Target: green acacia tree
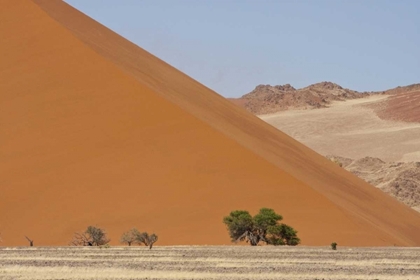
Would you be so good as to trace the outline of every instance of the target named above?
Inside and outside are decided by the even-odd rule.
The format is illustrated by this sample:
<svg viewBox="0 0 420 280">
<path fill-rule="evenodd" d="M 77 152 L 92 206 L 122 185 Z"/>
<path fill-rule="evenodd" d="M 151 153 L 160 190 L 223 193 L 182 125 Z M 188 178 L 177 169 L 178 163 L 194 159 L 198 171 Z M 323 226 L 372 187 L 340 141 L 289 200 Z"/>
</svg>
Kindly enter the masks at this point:
<svg viewBox="0 0 420 280">
<path fill-rule="evenodd" d="M 232 211 L 229 216 L 224 217 L 223 222 L 227 225 L 229 232 L 232 241 L 235 241 L 241 238 L 241 237 L 245 232 L 253 230 L 253 226 L 254 224 L 252 216 L 250 215 L 248 211 L 240 210 L 235 210 L 237 211 Z"/>
<path fill-rule="evenodd" d="M 266 208 L 261 208 L 259 212 L 253 218 L 248 211 L 242 210 L 236 210 L 231 212 L 229 216 L 224 217 L 223 221 L 226 225 L 230 235 L 232 242 L 243 241 L 249 242 L 252 246 L 256 246 L 261 241 L 273 245 L 290 245 L 294 246 L 299 244 L 300 240 L 297 236 L 297 231 L 290 226 L 279 222 L 284 218 L 272 209 Z"/>
</svg>

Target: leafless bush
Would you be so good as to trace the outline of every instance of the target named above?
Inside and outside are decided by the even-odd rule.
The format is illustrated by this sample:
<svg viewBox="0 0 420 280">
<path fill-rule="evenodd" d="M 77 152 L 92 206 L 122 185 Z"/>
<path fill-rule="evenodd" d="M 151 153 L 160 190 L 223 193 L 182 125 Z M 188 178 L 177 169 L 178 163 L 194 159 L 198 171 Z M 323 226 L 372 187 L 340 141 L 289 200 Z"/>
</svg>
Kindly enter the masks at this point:
<svg viewBox="0 0 420 280">
<path fill-rule="evenodd" d="M 33 247 L 34 245 L 34 240 L 32 240 L 26 236 L 24 237 L 28 240 L 30 247 Z"/>
<path fill-rule="evenodd" d="M 73 237 L 69 245 L 76 246 L 93 246 L 92 240 L 84 233 L 82 233 L 76 232 Z"/>
<path fill-rule="evenodd" d="M 135 228 L 134 228 L 128 231 L 123 233 L 120 239 L 120 243 L 124 244 L 128 244 L 128 246 L 131 246 L 131 244 L 136 242 L 139 235 L 140 237 L 141 233 Z"/>
<path fill-rule="evenodd" d="M 153 233 L 149 235 L 147 232 L 142 232 L 144 233 L 139 233 L 136 237 L 136 242 L 139 244 L 144 244 L 145 246 L 149 246 L 149 249 L 152 249 L 154 243 L 157 242 L 158 238 L 158 236 L 157 235 Z"/>
<path fill-rule="evenodd" d="M 108 244 L 110 240 L 106 235 L 106 234 L 105 230 L 97 227 L 91 226 L 89 226 L 83 233 L 77 232 L 74 234 L 73 238 L 70 243 L 70 245 L 75 246 L 100 246 Z"/>
</svg>

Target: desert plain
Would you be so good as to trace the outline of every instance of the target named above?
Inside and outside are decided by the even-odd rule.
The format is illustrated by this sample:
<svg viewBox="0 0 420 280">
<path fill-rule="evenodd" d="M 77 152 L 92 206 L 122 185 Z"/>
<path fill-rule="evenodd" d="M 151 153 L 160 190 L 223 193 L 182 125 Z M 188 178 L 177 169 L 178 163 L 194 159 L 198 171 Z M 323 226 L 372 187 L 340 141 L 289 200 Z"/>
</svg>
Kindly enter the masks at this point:
<svg viewBox="0 0 420 280">
<path fill-rule="evenodd" d="M 26 279 L 95 279 L 99 280 L 124 279 L 229 279 L 233 280 L 270 279 L 326 279 L 343 280 L 350 279 L 411 280 L 420 279 L 420 249 L 391 247 L 367 248 L 339 247 L 335 252 L 328 247 L 285 247 L 263 246 L 253 247 L 249 246 L 157 246 L 152 249 L 137 247 L 92 248 L 78 247 L 0 248 L 0 278 L 5 280 Z"/>
</svg>

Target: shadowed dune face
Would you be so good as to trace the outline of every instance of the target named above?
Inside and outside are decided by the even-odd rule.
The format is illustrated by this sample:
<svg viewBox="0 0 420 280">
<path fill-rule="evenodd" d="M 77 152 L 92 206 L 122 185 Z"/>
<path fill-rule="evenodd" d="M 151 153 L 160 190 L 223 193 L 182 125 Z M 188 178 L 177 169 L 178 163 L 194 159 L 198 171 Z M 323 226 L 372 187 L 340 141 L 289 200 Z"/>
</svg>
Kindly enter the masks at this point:
<svg viewBox="0 0 420 280">
<path fill-rule="evenodd" d="M 122 232 L 134 226 L 142 230 L 154 231 L 159 234 L 159 244 L 228 244 L 229 239 L 221 218 L 233 209 L 248 209 L 253 212 L 262 207 L 271 207 L 284 216 L 286 221 L 299 231 L 303 244 L 312 245 L 328 244 L 335 241 L 343 245 L 369 246 L 386 245 L 420 245 L 420 215 L 335 165 L 326 159 L 163 62 L 117 35 L 60 1 L 30 1 L 21 0 L 1 3 L 0 52 L 6 54 L 0 63 L 0 229 L 5 245 L 24 245 L 24 234 L 35 240 L 35 245 L 50 245 L 67 244 L 74 232 L 93 224 L 106 228 L 115 245 Z"/>
</svg>

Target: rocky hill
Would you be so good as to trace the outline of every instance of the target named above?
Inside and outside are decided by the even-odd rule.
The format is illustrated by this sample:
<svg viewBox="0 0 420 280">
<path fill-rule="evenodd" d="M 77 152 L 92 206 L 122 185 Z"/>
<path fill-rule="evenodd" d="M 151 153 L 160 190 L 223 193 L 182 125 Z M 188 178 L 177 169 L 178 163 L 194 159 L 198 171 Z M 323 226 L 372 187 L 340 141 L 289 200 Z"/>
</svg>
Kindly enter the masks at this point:
<svg viewBox="0 0 420 280">
<path fill-rule="evenodd" d="M 234 103 L 257 115 L 268 114 L 291 109 L 308 109 L 325 108 L 333 101 L 342 101 L 351 99 L 362 98 L 375 94 L 382 94 L 395 95 L 418 91 L 420 90 L 420 84 L 415 84 L 407 86 L 394 88 L 386 91 L 366 92 L 360 92 L 344 88 L 337 84 L 330 82 L 320 82 L 300 89 L 296 89 L 289 84 L 272 86 L 270 85 L 258 85 L 253 91 L 238 98 L 229 99 Z"/>
<path fill-rule="evenodd" d="M 255 114 L 264 114 L 273 113 L 289 109 L 309 109 L 326 107 L 332 101 L 338 101 L 359 98 L 366 96 L 356 91 L 344 88 L 332 82 L 322 82 L 299 89 L 296 89 L 289 84 L 283 85 L 277 85 L 273 86 L 269 85 L 258 85 L 254 90 L 238 99 L 230 99 L 235 103 L 245 108 L 249 111 Z"/>
<path fill-rule="evenodd" d="M 420 161 L 420 113 L 420 93 L 415 85 L 390 90 L 385 94 L 373 94 L 368 97 L 332 103 L 328 107 L 315 110 L 289 110 L 267 115 L 259 115 L 262 119 L 323 155 L 339 155 L 343 157 L 334 157 L 339 164 L 361 178 L 375 186 L 389 193 L 415 209 L 420 211 L 420 200 L 419 196 L 420 182 L 420 168 L 417 168 Z"/>
<path fill-rule="evenodd" d="M 420 162 L 385 162 L 378 158 L 370 157 L 366 157 L 356 160 L 348 158 L 337 156 L 328 155 L 327 158 L 371 184 L 377 187 L 418 211 L 420 211 Z"/>
</svg>

